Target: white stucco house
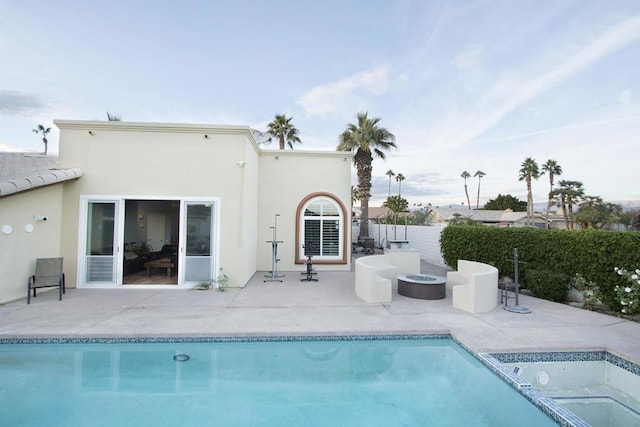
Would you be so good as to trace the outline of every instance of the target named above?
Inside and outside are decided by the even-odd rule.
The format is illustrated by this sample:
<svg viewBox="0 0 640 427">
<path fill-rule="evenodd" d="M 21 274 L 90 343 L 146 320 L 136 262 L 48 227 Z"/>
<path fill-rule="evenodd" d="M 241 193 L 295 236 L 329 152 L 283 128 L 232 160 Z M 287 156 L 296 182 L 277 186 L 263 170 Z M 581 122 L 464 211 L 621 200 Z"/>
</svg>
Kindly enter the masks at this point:
<svg viewBox="0 0 640 427">
<path fill-rule="evenodd" d="M 351 261 L 350 193 L 352 153 L 332 151 L 298 151 L 266 150 L 258 145 L 250 128 L 245 126 L 233 126 L 60 120 L 53 123 L 60 129 L 59 153 L 56 169 L 38 174 L 62 176 L 38 187 L 26 183 L 20 189 L 7 178 L 0 179 L 0 188 L 9 187 L 15 191 L 0 193 L 0 226 L 13 232 L 0 234 L 0 249 L 5 256 L 1 258 L 0 303 L 26 297 L 27 276 L 32 274 L 36 258 L 63 256 L 67 288 L 125 288 L 147 287 L 186 288 L 216 279 L 221 267 L 229 279 L 229 287 L 243 287 L 256 272 L 266 272 L 272 269 L 272 240 L 277 226 L 279 271 L 303 271 L 306 267 L 305 242 L 313 242 L 314 265 L 317 270 L 349 270 Z M 172 269 L 148 268 L 149 261 L 170 258 Z M 44 215 L 48 221 L 34 221 Z M 27 233 L 25 227 L 34 229 Z"/>
</svg>

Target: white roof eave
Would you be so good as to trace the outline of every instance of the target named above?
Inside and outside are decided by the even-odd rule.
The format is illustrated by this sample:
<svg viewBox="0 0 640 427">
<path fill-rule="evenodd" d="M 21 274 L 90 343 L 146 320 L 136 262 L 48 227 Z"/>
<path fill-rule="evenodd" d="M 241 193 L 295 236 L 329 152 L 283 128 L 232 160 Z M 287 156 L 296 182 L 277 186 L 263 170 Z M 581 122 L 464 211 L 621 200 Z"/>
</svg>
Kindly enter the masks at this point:
<svg viewBox="0 0 640 427">
<path fill-rule="evenodd" d="M 56 169 L 44 172 L 34 175 L 26 177 L 3 181 L 0 181 L 0 197 L 3 197 L 41 187 L 79 178 L 83 175 L 83 171 L 79 168 L 72 168 L 68 169 Z"/>
</svg>

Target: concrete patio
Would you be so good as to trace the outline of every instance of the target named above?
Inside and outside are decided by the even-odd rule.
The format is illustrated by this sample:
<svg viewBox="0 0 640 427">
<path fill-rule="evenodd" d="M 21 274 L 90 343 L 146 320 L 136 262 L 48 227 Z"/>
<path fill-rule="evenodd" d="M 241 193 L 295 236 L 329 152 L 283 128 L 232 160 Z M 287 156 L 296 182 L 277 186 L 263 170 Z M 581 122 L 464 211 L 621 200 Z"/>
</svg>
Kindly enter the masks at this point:
<svg viewBox="0 0 640 427">
<path fill-rule="evenodd" d="M 503 310 L 501 306 L 488 313 L 474 315 L 452 308 L 449 290 L 446 299 L 429 301 L 413 299 L 399 295 L 394 288 L 392 303 L 367 304 L 354 295 L 354 272 L 318 272 L 319 282 L 300 282 L 300 272 L 286 272 L 282 282 L 263 282 L 265 272 L 257 272 L 245 288 L 216 291 L 138 289 L 69 289 L 61 302 L 57 300 L 57 292 L 40 292 L 29 306 L 25 299 L 0 306 L 0 338 L 33 337 L 125 337 L 323 335 L 430 333 L 448 333 L 476 352 L 550 351 L 606 350 L 640 365 L 640 324 L 622 319 L 522 295 L 519 304 L 532 310 L 532 314 L 517 314 Z M 422 264 L 422 273 L 444 275 L 446 270 L 427 264 Z"/>
</svg>

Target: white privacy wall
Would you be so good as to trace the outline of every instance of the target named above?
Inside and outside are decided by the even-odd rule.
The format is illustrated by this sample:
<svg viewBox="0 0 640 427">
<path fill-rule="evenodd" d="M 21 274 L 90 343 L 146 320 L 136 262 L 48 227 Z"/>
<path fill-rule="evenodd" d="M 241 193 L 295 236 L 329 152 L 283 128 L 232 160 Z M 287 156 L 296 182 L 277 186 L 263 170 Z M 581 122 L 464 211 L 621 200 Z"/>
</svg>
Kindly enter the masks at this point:
<svg viewBox="0 0 640 427">
<path fill-rule="evenodd" d="M 420 250 L 421 260 L 431 264 L 443 267 L 447 267 L 441 253 L 439 240 L 442 230 L 445 228 L 441 226 L 407 226 L 407 240 L 409 240 L 409 247 Z"/>
<path fill-rule="evenodd" d="M 443 267 L 447 267 L 441 255 L 439 239 L 444 226 L 410 226 L 398 225 L 395 231 L 395 239 L 404 241 L 406 229 L 406 238 L 409 242 L 409 248 L 420 250 L 420 256 L 421 260 L 431 264 Z M 392 225 L 387 226 L 385 231 L 385 225 L 379 225 L 371 223 L 369 227 L 369 235 L 375 239 L 377 245 L 388 240 L 394 240 L 394 231 Z M 354 222 L 352 235 L 353 241 L 357 241 L 359 234 L 359 225 Z"/>
</svg>

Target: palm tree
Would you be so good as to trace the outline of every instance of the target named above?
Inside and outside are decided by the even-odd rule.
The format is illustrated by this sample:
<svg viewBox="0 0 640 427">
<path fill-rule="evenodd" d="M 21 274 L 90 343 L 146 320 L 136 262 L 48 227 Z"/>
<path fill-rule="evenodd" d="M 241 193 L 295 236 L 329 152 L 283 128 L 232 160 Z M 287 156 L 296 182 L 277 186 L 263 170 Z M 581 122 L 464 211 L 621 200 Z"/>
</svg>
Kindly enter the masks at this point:
<svg viewBox="0 0 640 427">
<path fill-rule="evenodd" d="M 526 181 L 527 191 L 527 218 L 529 225 L 533 225 L 533 200 L 531 182 L 532 184 L 532 179 L 538 179 L 540 175 L 539 169 L 538 165 L 536 161 L 528 156 L 522 164 L 519 173 L 519 181 Z"/>
<path fill-rule="evenodd" d="M 406 179 L 401 173 L 398 173 L 396 176 L 395 180 L 399 183 L 399 189 L 398 195 L 400 198 L 401 194 L 401 182 Z"/>
<path fill-rule="evenodd" d="M 562 167 L 554 160 L 550 159 L 545 162 L 542 166 L 540 175 L 548 174 L 550 187 L 548 198 L 547 207 L 545 215 L 545 222 L 548 228 L 548 220 L 550 208 L 553 203 L 553 195 L 554 177 L 562 174 Z"/>
<path fill-rule="evenodd" d="M 476 209 L 479 209 L 479 205 L 480 187 L 481 179 L 486 175 L 483 171 L 479 170 L 478 170 L 474 173 L 473 177 L 478 177 L 478 183 L 477 198 Z"/>
<path fill-rule="evenodd" d="M 391 195 L 390 193 L 391 189 L 391 178 L 395 176 L 395 174 L 392 170 L 388 170 L 386 173 L 389 179 L 388 190 L 388 197 L 392 196 Z"/>
<path fill-rule="evenodd" d="M 552 191 L 553 199 L 558 207 L 561 207 L 562 211 L 563 218 L 565 223 L 565 227 L 568 231 L 569 225 L 567 209 L 565 193 L 560 189 L 556 189 Z"/>
<path fill-rule="evenodd" d="M 380 118 L 369 118 L 367 112 L 357 113 L 357 125 L 349 123 L 343 133 L 339 136 L 338 151 L 356 151 L 352 161 L 356 167 L 361 206 L 361 218 L 360 237 L 369 237 L 368 222 L 368 204 L 370 196 L 373 154 L 382 159 L 386 158 L 384 152 L 396 147 L 394 135 L 386 129 L 379 126 Z"/>
<path fill-rule="evenodd" d="M 470 210 L 470 202 L 468 193 L 467 180 L 469 178 L 471 178 L 471 174 L 467 171 L 466 170 L 462 172 L 461 176 L 464 180 L 464 187 L 467 200 L 467 203 Z"/>
<path fill-rule="evenodd" d="M 617 204 L 604 202 L 602 198 L 598 196 L 584 196 L 579 206 L 579 210 L 575 215 L 575 219 L 580 225 L 582 229 L 590 228 L 605 229 L 610 222 L 618 221 L 623 211 L 622 206 Z"/>
<path fill-rule="evenodd" d="M 584 196 L 584 192 L 583 183 L 578 181 L 568 181 L 567 183 L 569 190 L 567 196 L 567 202 L 570 224 L 570 229 L 575 229 L 575 220 L 573 212 L 573 205 L 579 203 Z"/>
<path fill-rule="evenodd" d="M 285 114 L 279 115 L 276 114 L 275 118 L 272 122 L 268 124 L 268 132 L 274 137 L 278 138 L 279 142 L 279 150 L 285 150 L 285 141 L 289 147 L 293 150 L 293 143 L 302 143 L 298 135 L 299 131 L 291 122 L 293 117 L 287 118 Z"/>
<path fill-rule="evenodd" d="M 42 134 L 42 140 L 44 144 L 44 155 L 47 155 L 48 149 L 48 141 L 46 137 L 46 136 L 51 130 L 50 126 L 45 128 L 42 124 L 39 124 L 36 129 L 32 129 L 33 132 L 37 134 Z"/>
<path fill-rule="evenodd" d="M 565 225 L 566 229 L 572 230 L 575 228 L 575 224 L 573 212 L 573 205 L 578 203 L 584 196 L 583 182 L 575 181 L 562 180 L 558 183 L 560 187 L 557 191 L 564 199 L 564 203 L 567 210 L 563 209 L 563 213 L 565 220 Z"/>
<path fill-rule="evenodd" d="M 356 201 L 360 199 L 358 187 L 352 185 L 351 188 L 351 201 L 352 207 Z"/>
<path fill-rule="evenodd" d="M 111 114 L 111 113 L 107 111 L 107 120 L 110 121 L 121 121 L 122 116 L 114 115 L 116 114 Z"/>
</svg>

